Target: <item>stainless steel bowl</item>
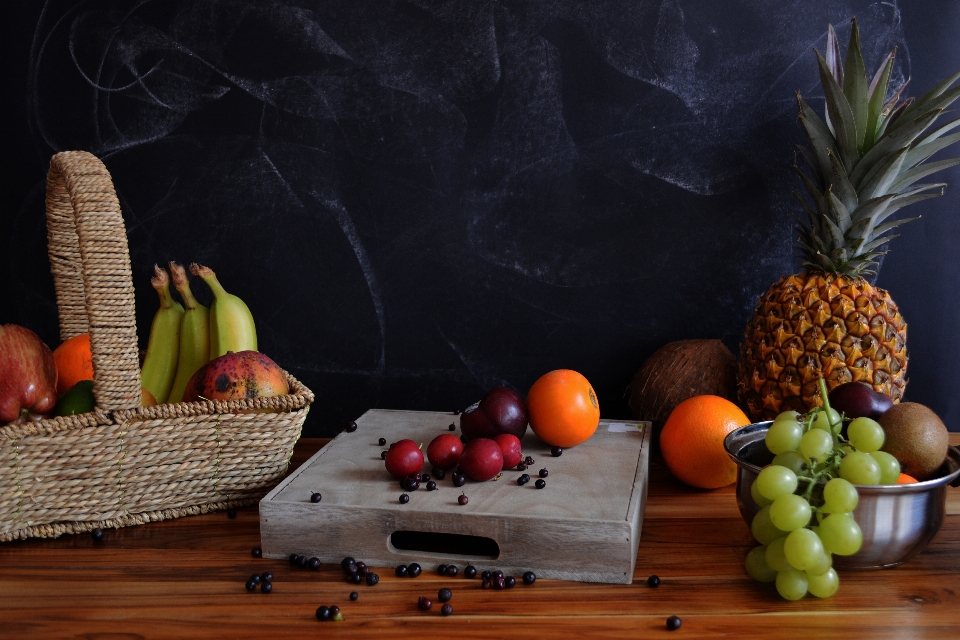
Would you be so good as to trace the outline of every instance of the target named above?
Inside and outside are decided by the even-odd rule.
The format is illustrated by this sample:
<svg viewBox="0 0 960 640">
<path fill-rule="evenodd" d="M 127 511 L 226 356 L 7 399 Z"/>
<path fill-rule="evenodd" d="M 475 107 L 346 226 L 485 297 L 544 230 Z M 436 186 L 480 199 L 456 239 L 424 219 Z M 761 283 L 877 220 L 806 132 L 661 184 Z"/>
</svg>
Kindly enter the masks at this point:
<svg viewBox="0 0 960 640">
<path fill-rule="evenodd" d="M 877 569 L 895 566 L 908 560 L 924 549 L 940 529 L 944 520 L 947 485 L 960 486 L 960 451 L 951 446 L 938 478 L 913 484 L 893 485 L 857 485 L 860 500 L 853 516 L 863 532 L 863 544 L 861 550 L 850 556 L 834 556 L 834 567 L 850 569 Z M 739 509 L 748 526 L 760 508 L 751 497 L 750 487 L 762 468 L 771 462 L 773 456 L 766 448 L 764 440 L 771 421 L 744 426 L 728 434 L 724 442 L 725 450 L 739 468 L 736 493 Z"/>
</svg>

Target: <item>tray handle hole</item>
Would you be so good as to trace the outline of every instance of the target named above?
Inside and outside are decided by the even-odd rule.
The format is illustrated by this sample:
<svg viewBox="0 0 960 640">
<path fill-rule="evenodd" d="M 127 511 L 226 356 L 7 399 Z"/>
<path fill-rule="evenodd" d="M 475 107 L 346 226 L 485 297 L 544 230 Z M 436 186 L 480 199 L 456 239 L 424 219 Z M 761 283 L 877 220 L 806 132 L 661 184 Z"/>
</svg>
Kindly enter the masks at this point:
<svg viewBox="0 0 960 640">
<path fill-rule="evenodd" d="M 487 537 L 458 534 L 403 530 L 399 530 L 390 535 L 388 547 L 392 553 L 403 553 L 412 551 L 461 557 L 469 557 L 481 559 L 497 559 L 500 554 L 500 548 L 496 541 Z"/>
</svg>

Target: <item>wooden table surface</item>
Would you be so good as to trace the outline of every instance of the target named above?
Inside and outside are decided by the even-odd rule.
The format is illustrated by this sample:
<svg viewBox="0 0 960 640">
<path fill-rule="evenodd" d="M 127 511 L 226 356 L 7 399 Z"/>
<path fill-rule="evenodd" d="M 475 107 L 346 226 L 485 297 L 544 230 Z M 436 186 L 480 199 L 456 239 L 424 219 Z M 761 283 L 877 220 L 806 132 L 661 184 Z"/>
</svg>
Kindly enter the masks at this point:
<svg viewBox="0 0 960 640">
<path fill-rule="evenodd" d="M 903 638 L 960 638 L 960 489 L 949 488 L 946 523 L 926 551 L 900 567 L 879 571 L 840 571 L 840 592 L 828 599 L 805 598 L 796 602 L 783 601 L 771 585 L 754 582 L 743 571 L 744 556 L 754 543 L 737 510 L 733 486 L 711 492 L 692 490 L 671 479 L 656 455 L 651 457 L 651 480 L 633 585 L 608 585 L 544 580 L 502 591 L 480 589 L 480 581 L 424 574 L 415 579 L 394 577 L 393 567 L 376 567 L 381 579 L 375 587 L 345 583 L 339 566 L 325 565 L 317 572 L 291 567 L 286 561 L 252 558 L 250 550 L 260 542 L 257 506 L 240 509 L 234 520 L 222 512 L 108 531 L 98 544 L 87 534 L 0 544 L 0 638 L 120 638 L 363 637 L 551 638 L 562 637 L 646 638 L 650 637 Z M 274 575 L 272 594 L 248 593 L 243 585 L 251 574 L 270 570 Z M 297 445 L 292 468 L 298 466 L 327 441 L 303 438 Z M 444 585 L 452 588 L 454 615 L 442 617 L 435 596 Z M 317 606 L 339 605 L 344 621 L 320 623 L 314 616 Z M 418 595 L 428 595 L 436 602 L 430 612 L 420 612 L 416 605 Z M 679 631 L 666 631 L 665 620 L 675 614 L 683 620 Z M 651 589 L 645 580 L 653 573 L 661 577 L 660 587 Z M 951 444 L 960 444 L 960 434 L 951 434 Z M 357 602 L 348 599 L 354 589 L 360 593 Z"/>
</svg>

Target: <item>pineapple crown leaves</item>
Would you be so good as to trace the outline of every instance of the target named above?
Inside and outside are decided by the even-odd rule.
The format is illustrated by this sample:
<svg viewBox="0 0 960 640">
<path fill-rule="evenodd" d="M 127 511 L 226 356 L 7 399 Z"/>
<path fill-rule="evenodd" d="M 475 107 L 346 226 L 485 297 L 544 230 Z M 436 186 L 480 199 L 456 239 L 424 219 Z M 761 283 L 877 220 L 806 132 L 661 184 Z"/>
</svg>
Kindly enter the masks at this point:
<svg viewBox="0 0 960 640">
<path fill-rule="evenodd" d="M 869 82 L 861 51 L 859 30 L 854 17 L 846 53 L 843 57 L 833 25 L 828 27 L 826 56 L 815 50 L 826 103 L 823 120 L 797 92 L 800 122 L 808 145 L 798 147 L 807 171 L 794 164 L 809 200 L 796 193 L 807 219 L 798 219 L 799 243 L 805 269 L 857 276 L 875 272 L 877 258 L 886 252 L 877 250 L 897 235 L 883 235 L 896 227 L 917 218 L 887 220 L 904 206 L 943 195 L 945 183 L 918 183 L 927 176 L 960 163 L 960 157 L 925 163 L 932 155 L 960 140 L 960 118 L 931 130 L 932 125 L 960 95 L 960 86 L 951 87 L 960 77 L 958 70 L 919 98 L 900 99 L 907 83 L 893 90 L 889 85 L 896 56 L 896 47 L 886 56 Z"/>
</svg>

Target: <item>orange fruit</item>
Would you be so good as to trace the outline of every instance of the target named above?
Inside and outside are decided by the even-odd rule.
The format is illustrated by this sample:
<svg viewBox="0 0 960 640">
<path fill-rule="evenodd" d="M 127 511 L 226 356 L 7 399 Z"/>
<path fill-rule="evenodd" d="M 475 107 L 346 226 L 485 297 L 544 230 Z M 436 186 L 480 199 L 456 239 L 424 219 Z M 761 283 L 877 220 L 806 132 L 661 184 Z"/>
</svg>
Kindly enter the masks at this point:
<svg viewBox="0 0 960 640">
<path fill-rule="evenodd" d="M 915 478 L 909 475 L 904 473 L 900 473 L 896 484 L 910 484 L 919 482 Z"/>
<path fill-rule="evenodd" d="M 92 380 L 94 376 L 89 334 L 81 334 L 65 341 L 52 352 L 58 373 L 57 392 L 60 396 L 77 383 L 84 380 Z"/>
<path fill-rule="evenodd" d="M 723 442 L 728 433 L 751 422 L 742 410 L 730 401 L 716 395 L 701 395 L 687 399 L 676 406 L 668 417 L 660 434 L 660 447 L 663 458 L 669 470 L 676 478 L 689 485 L 706 489 L 713 489 L 726 486 L 736 481 L 737 466 L 726 453 Z"/>
<path fill-rule="evenodd" d="M 599 405 L 595 391 L 583 375 L 573 370 L 562 369 L 552 371 L 540 377 L 529 390 L 527 397 L 527 406 L 530 426 L 539 439 L 550 445 L 565 448 L 576 446 L 587 440 L 595 431 L 599 423 L 600 415 Z"/>
</svg>

